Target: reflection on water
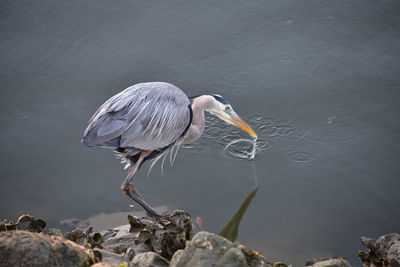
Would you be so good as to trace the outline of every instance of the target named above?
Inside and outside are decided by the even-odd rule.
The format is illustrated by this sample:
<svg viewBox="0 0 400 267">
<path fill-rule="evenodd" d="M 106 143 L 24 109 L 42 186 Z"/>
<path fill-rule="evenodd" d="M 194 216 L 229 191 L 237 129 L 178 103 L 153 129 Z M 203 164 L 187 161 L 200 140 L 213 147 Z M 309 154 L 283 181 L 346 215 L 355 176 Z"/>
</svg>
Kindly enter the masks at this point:
<svg viewBox="0 0 400 267">
<path fill-rule="evenodd" d="M 146 217 L 147 215 L 144 211 L 138 210 L 140 211 L 123 211 L 108 213 L 103 212 L 84 219 L 70 218 L 61 220 L 60 222 L 61 228 L 63 232 L 70 231 L 75 228 L 80 228 L 84 229 L 92 226 L 95 231 L 101 231 L 128 224 L 127 216 L 130 215 L 137 217 Z M 153 208 L 158 212 L 162 214 L 168 211 L 168 208 L 165 206 L 161 206 Z"/>
<path fill-rule="evenodd" d="M 259 187 L 256 187 L 256 188 L 252 190 L 244 200 L 241 205 L 237 211 L 223 229 L 220 233 L 220 235 L 224 237 L 233 242 L 237 239 L 239 231 L 239 227 L 240 223 L 242 220 L 245 213 L 255 196 Z"/>
<path fill-rule="evenodd" d="M 65 232 L 77 228 L 86 229 L 91 226 L 96 231 L 101 231 L 128 224 L 127 216 L 130 215 L 137 217 L 145 217 L 148 215 L 143 211 L 139 211 L 137 212 L 124 212 L 102 213 L 96 214 L 86 219 L 71 218 L 60 221 L 61 229 Z M 239 232 L 239 226 L 247 210 L 255 196 L 259 188 L 258 185 L 249 193 L 240 205 L 236 212 L 226 224 L 220 234 L 222 236 L 233 242 L 237 239 Z M 195 217 L 191 216 L 195 219 L 191 222 L 201 230 L 207 230 L 202 228 L 202 221 L 201 217 Z M 154 209 L 160 213 L 166 212 L 168 208 L 164 206 L 160 207 Z"/>
</svg>

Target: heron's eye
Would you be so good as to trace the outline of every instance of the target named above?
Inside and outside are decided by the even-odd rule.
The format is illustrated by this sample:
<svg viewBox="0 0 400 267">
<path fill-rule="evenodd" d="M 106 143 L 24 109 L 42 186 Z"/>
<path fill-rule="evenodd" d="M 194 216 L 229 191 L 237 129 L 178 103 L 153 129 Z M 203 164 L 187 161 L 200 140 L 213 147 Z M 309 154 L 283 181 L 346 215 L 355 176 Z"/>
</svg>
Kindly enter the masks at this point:
<svg viewBox="0 0 400 267">
<path fill-rule="evenodd" d="M 232 108 L 229 106 L 225 106 L 225 110 L 230 110 Z"/>
</svg>

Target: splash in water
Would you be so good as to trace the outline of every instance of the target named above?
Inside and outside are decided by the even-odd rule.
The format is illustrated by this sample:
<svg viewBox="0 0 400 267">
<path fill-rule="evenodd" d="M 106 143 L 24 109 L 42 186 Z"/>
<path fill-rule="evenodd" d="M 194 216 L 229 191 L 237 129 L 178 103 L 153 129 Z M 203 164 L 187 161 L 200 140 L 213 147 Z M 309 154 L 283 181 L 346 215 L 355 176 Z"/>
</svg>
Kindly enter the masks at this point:
<svg viewBox="0 0 400 267">
<path fill-rule="evenodd" d="M 239 158 L 251 160 L 255 159 L 255 158 L 257 151 L 257 138 L 252 139 L 244 138 L 240 138 L 234 140 L 230 142 L 225 146 L 224 150 L 229 152 L 232 156 Z M 251 145 L 251 147 L 247 147 L 243 144 Z"/>
<path fill-rule="evenodd" d="M 248 121 L 250 126 L 260 135 L 260 138 L 254 140 L 250 138 L 243 137 L 244 133 L 240 129 L 222 122 L 214 117 L 215 116 L 206 115 L 207 123 L 202 138 L 195 143 L 182 146 L 185 148 L 190 148 L 190 152 L 199 153 L 203 153 L 212 145 L 221 146 L 225 153 L 229 156 L 239 159 L 253 160 L 263 151 L 271 147 L 271 143 L 264 138 L 270 140 L 276 137 L 289 138 L 293 138 L 297 140 L 305 134 L 295 128 L 281 122 L 273 118 L 265 118 L 261 116 L 255 116 L 245 121 Z"/>
</svg>

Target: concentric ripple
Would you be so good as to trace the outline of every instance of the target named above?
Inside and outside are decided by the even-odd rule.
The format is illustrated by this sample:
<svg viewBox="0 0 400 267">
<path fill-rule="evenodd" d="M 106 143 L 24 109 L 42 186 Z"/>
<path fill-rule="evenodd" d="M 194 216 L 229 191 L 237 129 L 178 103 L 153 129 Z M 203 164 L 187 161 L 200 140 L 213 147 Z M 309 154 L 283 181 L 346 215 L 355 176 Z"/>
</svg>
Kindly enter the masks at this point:
<svg viewBox="0 0 400 267">
<path fill-rule="evenodd" d="M 255 139 L 240 138 L 230 142 L 226 145 L 224 150 L 228 152 L 232 157 L 238 158 L 252 160 L 255 158 L 257 151 L 257 140 Z"/>
<path fill-rule="evenodd" d="M 196 143 L 183 146 L 185 148 L 189 148 L 191 152 L 202 153 L 209 148 L 212 149 L 217 145 L 218 147 L 222 148 L 225 153 L 233 158 L 250 160 L 256 158 L 263 151 L 272 147 L 272 140 L 275 138 L 285 138 L 295 140 L 301 140 L 306 134 L 306 133 L 287 123 L 279 122 L 278 119 L 259 116 L 254 116 L 245 120 L 255 131 L 258 135 L 258 139 L 256 141 L 246 135 L 243 131 L 236 127 L 229 125 L 213 116 L 207 114 L 206 119 L 206 126 L 203 135 Z M 296 162 L 303 161 L 297 159 Z"/>
<path fill-rule="evenodd" d="M 299 151 L 293 151 L 288 153 L 288 161 L 294 163 L 305 163 L 310 162 L 314 160 L 314 156 L 311 154 L 307 152 Z"/>
</svg>

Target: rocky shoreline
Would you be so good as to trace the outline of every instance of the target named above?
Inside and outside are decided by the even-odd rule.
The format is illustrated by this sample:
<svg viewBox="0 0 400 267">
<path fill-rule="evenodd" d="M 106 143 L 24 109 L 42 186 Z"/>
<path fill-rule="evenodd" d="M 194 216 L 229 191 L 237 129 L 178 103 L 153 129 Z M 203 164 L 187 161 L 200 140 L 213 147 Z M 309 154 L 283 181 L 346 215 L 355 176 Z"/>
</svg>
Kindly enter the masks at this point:
<svg viewBox="0 0 400 267">
<path fill-rule="evenodd" d="M 291 265 L 280 262 L 269 262 L 262 254 L 236 242 L 232 242 L 221 236 L 203 231 L 194 234 L 192 220 L 187 214 L 179 212 L 169 217 L 155 222 L 150 220 L 128 216 L 129 224 L 95 233 L 92 228 L 82 229 L 78 228 L 63 234 L 59 229 L 45 229 L 46 223 L 29 215 L 21 215 L 16 224 L 5 222 L 0 222 L 0 266 L 82 266 L 105 267 L 113 266 L 124 267 L 190 267 L 213 266 L 220 267 L 224 266 L 261 267 L 287 267 Z M 400 235 L 393 233 L 381 237 L 376 240 L 362 236 L 361 240 L 367 251 L 358 253 L 363 266 L 376 266 L 395 267 L 400 266 Z M 327 259 L 314 259 L 306 262 L 304 266 L 323 267 L 347 267 L 352 265 L 342 256 L 334 256 Z"/>
</svg>

